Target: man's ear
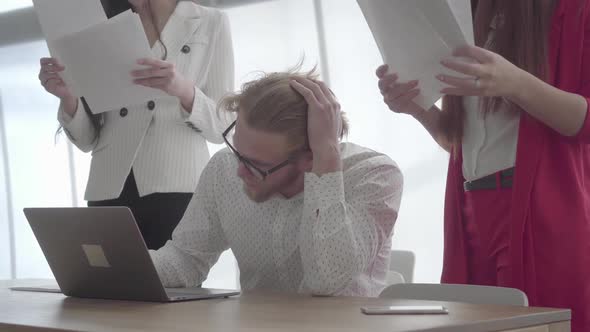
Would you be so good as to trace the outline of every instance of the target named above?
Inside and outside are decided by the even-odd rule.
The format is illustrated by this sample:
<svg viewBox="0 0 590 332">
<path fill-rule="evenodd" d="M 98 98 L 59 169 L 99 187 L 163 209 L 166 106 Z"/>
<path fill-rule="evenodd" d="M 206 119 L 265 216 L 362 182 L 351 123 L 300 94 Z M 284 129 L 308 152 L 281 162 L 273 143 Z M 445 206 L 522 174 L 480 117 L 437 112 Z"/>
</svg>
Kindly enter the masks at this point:
<svg viewBox="0 0 590 332">
<path fill-rule="evenodd" d="M 313 164 L 313 153 L 310 151 L 304 151 L 306 152 L 302 152 L 298 159 L 296 164 L 299 171 L 302 172 L 309 172 L 312 170 Z"/>
</svg>

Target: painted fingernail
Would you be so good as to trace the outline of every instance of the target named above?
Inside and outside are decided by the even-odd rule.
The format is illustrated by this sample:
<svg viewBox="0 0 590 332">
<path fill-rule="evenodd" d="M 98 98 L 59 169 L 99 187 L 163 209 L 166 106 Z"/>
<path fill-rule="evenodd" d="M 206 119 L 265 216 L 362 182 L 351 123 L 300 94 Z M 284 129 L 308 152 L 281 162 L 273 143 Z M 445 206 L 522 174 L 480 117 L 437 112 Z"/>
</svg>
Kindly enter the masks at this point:
<svg viewBox="0 0 590 332">
<path fill-rule="evenodd" d="M 442 75 L 438 75 L 435 77 L 441 81 L 445 81 L 445 77 Z"/>
</svg>

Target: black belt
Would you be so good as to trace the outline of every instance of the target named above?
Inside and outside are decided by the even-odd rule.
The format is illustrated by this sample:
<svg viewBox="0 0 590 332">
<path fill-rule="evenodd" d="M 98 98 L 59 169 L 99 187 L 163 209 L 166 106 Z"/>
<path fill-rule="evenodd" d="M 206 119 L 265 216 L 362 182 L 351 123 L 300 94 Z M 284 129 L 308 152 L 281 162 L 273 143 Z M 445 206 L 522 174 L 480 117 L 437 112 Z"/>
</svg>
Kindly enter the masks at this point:
<svg viewBox="0 0 590 332">
<path fill-rule="evenodd" d="M 483 190 L 498 189 L 497 173 L 495 173 L 473 181 L 468 181 L 464 182 L 464 190 L 466 191 Z M 513 184 L 514 167 L 508 169 L 500 171 L 500 188 L 511 188 Z"/>
</svg>

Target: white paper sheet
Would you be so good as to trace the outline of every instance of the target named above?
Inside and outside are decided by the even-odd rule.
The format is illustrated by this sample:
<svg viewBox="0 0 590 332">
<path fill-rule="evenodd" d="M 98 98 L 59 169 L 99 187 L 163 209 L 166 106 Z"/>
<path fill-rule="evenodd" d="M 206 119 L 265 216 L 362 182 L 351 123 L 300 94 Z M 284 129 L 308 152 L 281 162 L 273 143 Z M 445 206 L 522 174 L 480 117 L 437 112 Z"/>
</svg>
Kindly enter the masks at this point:
<svg viewBox="0 0 590 332">
<path fill-rule="evenodd" d="M 470 45 L 474 45 L 474 36 L 473 21 L 471 4 L 470 0 L 446 0 L 449 6 L 454 14 L 457 21 L 458 21 L 466 40 Z"/>
<path fill-rule="evenodd" d="M 118 109 L 122 107 L 140 104 L 166 94 L 159 90 L 145 87 L 134 84 L 131 74 L 132 70 L 142 68 L 135 62 L 140 58 L 149 58 L 153 56 L 139 16 L 128 10 L 105 23 L 96 25 L 76 33 L 55 40 L 54 45 L 57 51 L 61 56 L 73 79 L 81 96 L 85 98 L 94 114 Z"/>
<path fill-rule="evenodd" d="M 63 64 L 62 57 L 57 51 L 54 46 L 54 40 L 70 34 L 78 32 L 90 26 L 106 22 L 107 18 L 100 1 L 94 0 L 33 0 L 34 8 L 36 13 L 48 46 L 51 56 L 57 59 Z M 67 68 L 60 75 L 64 81 L 75 95 L 79 95 L 79 92 L 75 85 Z"/>
<path fill-rule="evenodd" d="M 443 95 L 439 92 L 445 85 L 436 79 L 436 75 L 445 73 L 457 76 L 457 74 L 443 67 L 440 61 L 451 56 L 455 44 L 461 44 L 466 40 L 465 33 L 469 28 L 461 29 L 454 17 L 449 17 L 453 12 L 449 3 L 444 0 L 423 0 L 431 4 L 439 2 L 431 9 L 419 0 L 357 0 L 371 30 L 384 61 L 390 67 L 390 71 L 395 72 L 399 75 L 400 81 L 404 82 L 418 79 L 420 83 L 421 94 L 413 100 L 427 111 Z M 441 10 L 442 18 L 433 17 L 437 7 Z M 428 9 L 423 12 L 423 7 Z"/>
<path fill-rule="evenodd" d="M 100 1 L 94 0 L 33 0 L 34 7 L 45 37 L 49 41 L 77 32 L 94 25 L 107 21 L 107 18 Z"/>
<path fill-rule="evenodd" d="M 435 30 L 447 44 L 452 49 L 469 44 L 473 45 L 473 31 L 471 22 L 471 11 L 470 0 L 410 0 L 414 2 Z"/>
</svg>

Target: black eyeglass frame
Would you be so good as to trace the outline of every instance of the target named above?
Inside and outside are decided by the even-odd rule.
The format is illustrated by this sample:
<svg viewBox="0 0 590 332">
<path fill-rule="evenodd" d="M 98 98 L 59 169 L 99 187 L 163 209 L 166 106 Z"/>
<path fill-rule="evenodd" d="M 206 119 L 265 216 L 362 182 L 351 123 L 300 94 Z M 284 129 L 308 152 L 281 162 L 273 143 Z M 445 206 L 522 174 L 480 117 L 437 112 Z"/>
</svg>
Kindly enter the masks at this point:
<svg viewBox="0 0 590 332">
<path fill-rule="evenodd" d="M 293 157 L 290 158 L 267 170 L 263 170 L 254 165 L 252 161 L 247 158 L 243 157 L 231 144 L 228 140 L 227 136 L 231 130 L 235 127 L 237 121 L 233 121 L 231 125 L 222 133 L 223 138 L 225 142 L 228 147 L 234 154 L 238 159 L 241 162 L 249 169 L 257 172 L 259 176 L 257 176 L 260 180 L 264 181 L 268 176 L 286 166 L 293 161 Z"/>
</svg>

